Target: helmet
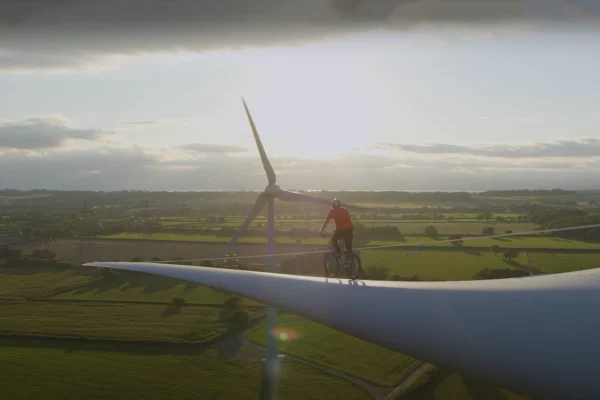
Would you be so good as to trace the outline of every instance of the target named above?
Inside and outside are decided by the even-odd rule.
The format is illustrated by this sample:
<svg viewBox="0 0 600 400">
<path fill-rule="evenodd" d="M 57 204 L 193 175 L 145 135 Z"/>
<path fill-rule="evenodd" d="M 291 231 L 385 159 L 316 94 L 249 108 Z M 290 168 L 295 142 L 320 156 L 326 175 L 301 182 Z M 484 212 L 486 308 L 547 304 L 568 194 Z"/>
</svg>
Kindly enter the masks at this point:
<svg viewBox="0 0 600 400">
<path fill-rule="evenodd" d="M 341 206 L 341 202 L 340 200 L 336 198 L 337 199 L 333 199 L 331 203 L 332 207 L 336 208 Z"/>
</svg>

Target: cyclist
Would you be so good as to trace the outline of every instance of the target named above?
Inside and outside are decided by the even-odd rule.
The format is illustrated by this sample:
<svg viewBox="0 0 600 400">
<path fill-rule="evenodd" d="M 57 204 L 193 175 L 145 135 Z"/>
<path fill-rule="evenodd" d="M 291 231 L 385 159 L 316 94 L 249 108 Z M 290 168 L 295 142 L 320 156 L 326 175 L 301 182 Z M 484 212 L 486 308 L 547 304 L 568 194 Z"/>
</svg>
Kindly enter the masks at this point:
<svg viewBox="0 0 600 400">
<path fill-rule="evenodd" d="M 336 227 L 334 233 L 331 238 L 331 243 L 335 251 L 337 259 L 341 254 L 341 250 L 337 242 L 341 239 L 344 241 L 347 252 L 348 259 L 348 263 L 352 265 L 353 257 L 352 243 L 353 241 L 353 224 L 348 210 L 341 206 L 341 201 L 338 199 L 333 199 L 331 203 L 332 207 L 327 216 L 327 217 L 322 226 L 319 233 L 322 235 L 330 220 L 334 220 Z"/>
</svg>

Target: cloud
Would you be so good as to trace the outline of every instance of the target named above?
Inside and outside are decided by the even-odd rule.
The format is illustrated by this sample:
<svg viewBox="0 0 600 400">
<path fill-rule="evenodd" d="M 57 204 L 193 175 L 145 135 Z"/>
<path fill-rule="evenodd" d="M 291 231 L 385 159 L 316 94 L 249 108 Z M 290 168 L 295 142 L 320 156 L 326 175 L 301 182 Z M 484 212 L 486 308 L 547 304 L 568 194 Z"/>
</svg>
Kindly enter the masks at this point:
<svg viewBox="0 0 600 400">
<path fill-rule="evenodd" d="M 259 190 L 267 186 L 267 180 L 258 154 L 247 155 L 207 152 L 198 157 L 191 156 L 180 148 L 157 149 L 140 147 L 104 145 L 96 148 L 58 147 L 42 151 L 6 152 L 0 157 L 0 187 L 22 189 L 105 190 Z M 302 159 L 290 157 L 271 157 L 280 186 L 291 189 L 397 190 L 482 190 L 504 188 L 561 188 L 579 189 L 598 187 L 597 177 L 600 172 L 600 156 L 580 159 L 557 159 L 545 158 L 523 159 L 485 158 L 468 155 L 448 155 L 425 158 L 421 154 L 370 155 L 354 153 L 339 158 L 327 159 Z M 170 157 L 162 157 L 166 151 Z"/>
<path fill-rule="evenodd" d="M 215 153 L 219 154 L 232 153 L 242 153 L 248 150 L 239 146 L 228 145 L 210 144 L 196 143 L 186 144 L 187 145 L 180 146 L 180 148 L 193 152 L 200 153 Z"/>
<path fill-rule="evenodd" d="M 95 129 L 80 129 L 72 127 L 72 123 L 59 116 L 57 117 L 51 117 L 29 118 L 22 121 L 14 122 L 0 122 L 0 148 L 9 149 L 26 149 L 31 150 L 40 149 L 55 148 L 65 146 L 70 139 L 76 139 L 92 141 L 98 140 L 101 136 L 109 133 Z"/>
<path fill-rule="evenodd" d="M 380 144 L 378 148 L 393 149 L 410 153 L 437 155 L 457 155 L 466 154 L 474 156 L 479 156 L 495 158 L 539 158 L 544 157 L 567 158 L 578 158 L 595 157 L 600 156 L 600 140 L 593 138 L 584 138 L 579 140 L 562 140 L 545 143 L 537 143 L 526 145 L 495 145 L 463 146 L 448 144 L 416 145 L 408 145 L 389 143 Z"/>
<path fill-rule="evenodd" d="M 182 0 L 175 2 L 160 0 L 59 0 L 35 1 L 3 0 L 0 18 L 0 69 L 17 71 L 28 70 L 96 67 L 108 58 L 116 56 L 133 56 L 138 54 L 183 51 L 199 52 L 215 50 L 278 45 L 295 45 L 380 29 L 401 30 L 413 29 L 424 24 L 455 25 L 470 28 L 495 30 L 501 25 L 511 31 L 518 24 L 545 24 L 552 29 L 563 29 L 559 21 L 572 22 L 572 26 L 588 20 L 592 20 L 591 28 L 599 20 L 600 8 L 596 0 L 315 0 L 224 0 L 214 1 Z"/>
<path fill-rule="evenodd" d="M 151 125 L 156 123 L 156 121 L 150 120 L 147 120 L 143 121 L 127 121 L 122 124 L 126 125 Z"/>
</svg>

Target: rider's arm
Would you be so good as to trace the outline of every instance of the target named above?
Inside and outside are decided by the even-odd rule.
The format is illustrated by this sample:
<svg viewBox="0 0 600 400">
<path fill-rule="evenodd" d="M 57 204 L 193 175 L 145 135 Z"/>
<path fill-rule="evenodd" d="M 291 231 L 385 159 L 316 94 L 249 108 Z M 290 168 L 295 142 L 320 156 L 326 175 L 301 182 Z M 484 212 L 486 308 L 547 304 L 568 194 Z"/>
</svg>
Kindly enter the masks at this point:
<svg viewBox="0 0 600 400">
<path fill-rule="evenodd" d="M 324 231 L 328 224 L 331 219 L 331 210 L 328 214 L 326 219 L 322 225 L 320 230 L 319 233 L 322 233 Z"/>
</svg>

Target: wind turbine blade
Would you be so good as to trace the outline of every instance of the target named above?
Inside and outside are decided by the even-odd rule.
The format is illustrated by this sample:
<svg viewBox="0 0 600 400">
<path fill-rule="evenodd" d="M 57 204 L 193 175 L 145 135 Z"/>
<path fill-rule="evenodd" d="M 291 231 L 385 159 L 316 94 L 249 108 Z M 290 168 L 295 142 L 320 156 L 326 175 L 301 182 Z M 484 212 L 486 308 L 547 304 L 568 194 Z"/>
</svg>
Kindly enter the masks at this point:
<svg viewBox="0 0 600 400">
<path fill-rule="evenodd" d="M 265 171 L 267 175 L 269 184 L 273 184 L 276 183 L 276 176 L 273 168 L 267 156 L 261 141 L 259 135 L 252 117 L 246 103 L 244 99 L 242 98 L 243 105 L 253 132 L 254 137 L 258 148 Z"/>
<path fill-rule="evenodd" d="M 327 205 L 331 205 L 331 200 L 320 197 L 310 195 L 291 191 L 286 190 L 282 190 L 278 191 L 277 198 L 283 201 L 300 202 L 307 202 L 317 204 Z M 366 207 L 359 206 L 351 204 L 346 204 L 342 204 L 343 207 L 359 209 L 366 209 Z"/>
<path fill-rule="evenodd" d="M 190 281 L 226 290 L 283 309 L 370 342 L 455 371 L 486 379 L 500 386 L 536 398 L 597 398 L 600 391 L 597 361 L 600 357 L 597 334 L 600 329 L 600 269 L 521 278 L 475 281 L 435 282 L 352 281 L 301 276 L 151 263 L 119 262 L 97 262 L 84 265 L 137 271 Z"/>
<path fill-rule="evenodd" d="M 263 194 L 260 194 L 255 203 L 251 211 L 248 215 L 244 221 L 238 228 L 236 232 L 233 236 L 229 242 L 226 247 L 226 253 L 238 239 L 241 234 L 260 212 L 264 207 L 268 200 Z"/>
<path fill-rule="evenodd" d="M 319 197 L 301 193 L 290 191 L 284 190 L 280 190 L 277 195 L 277 198 L 283 201 L 298 202 L 307 202 L 317 204 L 327 205 L 331 205 L 331 200 Z"/>
</svg>

